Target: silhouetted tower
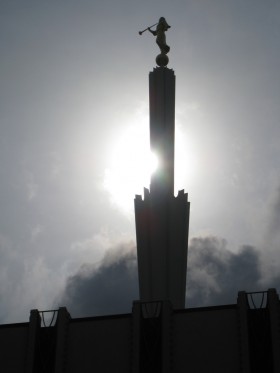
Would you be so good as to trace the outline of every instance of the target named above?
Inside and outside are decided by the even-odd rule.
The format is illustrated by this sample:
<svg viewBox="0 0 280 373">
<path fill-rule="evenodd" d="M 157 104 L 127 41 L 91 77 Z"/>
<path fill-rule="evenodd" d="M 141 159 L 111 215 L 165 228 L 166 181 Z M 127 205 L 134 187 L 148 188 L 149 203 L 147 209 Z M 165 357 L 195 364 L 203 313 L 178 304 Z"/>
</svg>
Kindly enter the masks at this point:
<svg viewBox="0 0 280 373">
<path fill-rule="evenodd" d="M 184 308 L 185 304 L 186 278 L 189 218 L 189 204 L 186 193 L 179 191 L 178 196 L 174 198 L 174 154 L 175 132 L 175 78 L 174 71 L 166 67 L 168 60 L 167 54 L 163 52 L 164 48 L 160 48 L 162 53 L 155 59 L 158 65 L 149 76 L 150 116 L 150 143 L 151 151 L 156 154 L 159 161 L 158 167 L 151 177 L 150 190 L 144 188 L 144 199 L 138 194 L 135 198 L 135 213 L 137 244 L 138 265 L 140 300 L 149 302 L 163 300 L 170 300 L 175 309 Z"/>
</svg>

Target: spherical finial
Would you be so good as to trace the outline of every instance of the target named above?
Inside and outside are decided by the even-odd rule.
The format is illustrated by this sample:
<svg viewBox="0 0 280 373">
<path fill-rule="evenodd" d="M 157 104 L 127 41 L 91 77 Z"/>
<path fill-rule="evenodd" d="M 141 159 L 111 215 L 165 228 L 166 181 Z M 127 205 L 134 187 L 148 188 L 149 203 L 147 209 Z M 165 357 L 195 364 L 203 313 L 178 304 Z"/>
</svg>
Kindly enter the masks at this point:
<svg viewBox="0 0 280 373">
<path fill-rule="evenodd" d="M 169 61 L 169 59 L 167 55 L 163 53 L 159 54 L 156 58 L 156 62 L 158 66 L 163 67 L 167 66 L 167 65 Z"/>
</svg>

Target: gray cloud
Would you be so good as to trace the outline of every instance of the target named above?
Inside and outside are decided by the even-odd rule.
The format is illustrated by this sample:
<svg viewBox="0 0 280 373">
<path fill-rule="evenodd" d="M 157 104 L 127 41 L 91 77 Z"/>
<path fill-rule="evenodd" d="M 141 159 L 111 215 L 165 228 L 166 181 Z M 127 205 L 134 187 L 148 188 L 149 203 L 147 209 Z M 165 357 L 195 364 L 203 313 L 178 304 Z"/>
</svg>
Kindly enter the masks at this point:
<svg viewBox="0 0 280 373">
<path fill-rule="evenodd" d="M 187 306 L 205 306 L 231 303 L 235 303 L 238 291 L 242 290 L 251 291 L 260 290 L 260 284 L 261 276 L 259 252 L 253 246 L 242 246 L 240 250 L 236 253 L 230 252 L 227 248 L 226 240 L 215 237 L 207 237 L 203 238 L 195 238 L 191 240 L 191 244 L 189 250 L 189 260 L 187 282 Z"/>
<path fill-rule="evenodd" d="M 68 307 L 72 316 L 83 316 L 100 315 L 114 313 L 123 313 L 131 311 L 132 301 L 138 299 L 138 284 L 137 267 L 135 249 L 128 245 L 122 245 L 115 249 L 108 251 L 100 265 L 98 266 L 83 265 L 78 273 L 68 279 L 65 291 L 60 301 Z"/>
<path fill-rule="evenodd" d="M 48 309 L 70 274 L 76 273 L 64 294 L 71 309 L 78 306 L 80 292 L 92 300 L 91 308 L 83 302 L 76 314 L 114 312 L 122 298 L 126 300 L 123 309 L 130 311 L 132 298 L 138 298 L 136 266 L 134 276 L 127 270 L 128 256 L 121 254 L 110 263 L 104 261 L 99 265 L 76 272 L 81 263 L 96 262 L 111 244 L 100 245 L 95 238 L 105 227 L 114 241 L 115 235 L 135 236 L 134 220 L 126 217 L 111 205 L 108 193 L 103 186 L 104 169 L 110 168 L 110 160 L 119 135 L 129 130 L 138 120 L 139 103 L 148 103 L 148 73 L 153 69 L 158 48 L 151 36 L 136 37 L 139 29 L 157 21 L 159 5 L 172 26 L 167 39 L 171 46 L 170 66 L 176 73 L 176 126 L 181 125 L 182 146 L 190 152 L 191 157 L 178 157 L 184 162 L 180 177 L 180 188 L 187 186 L 192 205 L 192 236 L 199 236 L 201 232 L 210 232 L 228 239 L 228 244 L 238 248 L 240 243 L 247 242 L 264 249 L 261 256 L 262 274 L 276 279 L 279 265 L 279 215 L 275 215 L 269 236 L 262 239 L 268 220 L 271 196 L 279 185 L 279 145 L 280 49 L 275 47 L 279 42 L 279 25 L 280 3 L 255 0 L 253 8 L 250 2 L 214 1 L 180 1 L 175 8 L 169 0 L 142 3 L 123 0 L 119 2 L 69 1 L 25 1 L 1 1 L 0 131 L 0 206 L 0 323 L 27 320 L 31 308 Z M 222 281 L 232 281 L 234 260 L 256 259 L 256 278 L 259 274 L 259 255 L 253 251 L 241 249 L 236 258 L 228 252 L 226 242 L 218 239 L 213 244 L 202 240 L 197 253 L 190 244 L 188 285 L 188 304 L 216 302 L 232 292 L 227 301 L 235 301 L 235 291 L 223 287 Z M 116 299 L 114 304 L 101 303 L 100 289 L 106 299 Z M 120 179 L 124 186 L 133 176 L 128 173 Z M 108 284 L 109 272 L 115 283 Z M 127 286 L 135 286 L 129 295 Z M 235 274 L 243 267 L 236 265 Z M 249 276 L 254 278 L 250 264 Z M 238 276 L 245 280 L 243 271 Z M 193 170 L 190 176 L 185 170 Z M 204 247 L 210 245 L 209 253 Z M 206 262 L 202 268 L 203 257 Z"/>
<path fill-rule="evenodd" d="M 268 233 L 269 237 L 275 238 L 275 237 L 279 239 L 280 238 L 279 234 L 280 218 L 280 188 L 279 186 L 274 196 L 272 203 L 272 207 L 270 212 L 270 216 L 268 220 Z"/>
<path fill-rule="evenodd" d="M 264 283 L 273 281 L 274 278 L 279 278 L 280 258 L 279 259 L 280 236 L 279 228 L 280 220 L 280 189 L 279 186 L 270 198 L 269 209 L 265 222 L 264 227 L 264 233 L 262 239 L 262 244 L 263 249 L 261 252 L 261 259 L 263 278 Z"/>
<path fill-rule="evenodd" d="M 280 283 L 280 278 L 275 278 L 263 288 L 260 255 L 258 250 L 251 246 L 242 246 L 238 252 L 234 253 L 228 250 L 226 240 L 216 237 L 192 238 L 189 247 L 189 253 L 186 302 L 188 307 L 196 307 L 235 303 L 238 291 L 242 290 L 249 291 L 264 290 L 268 287 L 277 287 Z M 73 317 L 95 315 L 122 313 L 131 311 L 132 301 L 138 299 L 138 283 L 136 253 L 135 247 L 124 245 L 108 252 L 99 266 L 84 265 L 77 274 L 68 279 L 65 290 L 59 301 L 67 306 Z"/>
</svg>

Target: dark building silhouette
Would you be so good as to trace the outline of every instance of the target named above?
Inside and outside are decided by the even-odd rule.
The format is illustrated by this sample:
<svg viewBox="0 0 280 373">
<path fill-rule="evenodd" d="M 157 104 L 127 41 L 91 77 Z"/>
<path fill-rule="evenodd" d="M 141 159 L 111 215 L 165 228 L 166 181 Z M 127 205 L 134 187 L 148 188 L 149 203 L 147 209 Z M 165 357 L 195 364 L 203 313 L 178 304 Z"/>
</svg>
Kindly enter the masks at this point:
<svg viewBox="0 0 280 373">
<path fill-rule="evenodd" d="M 150 141 L 151 149 L 159 159 L 158 167 L 151 177 L 150 191 L 145 188 L 143 201 L 141 196 L 135 196 L 135 211 L 139 281 L 140 299 L 143 301 L 170 300 L 174 308 L 179 309 L 185 308 L 186 278 L 188 236 L 189 214 L 189 203 L 187 197 L 183 190 L 179 192 L 177 197 L 174 197 L 174 158 L 175 136 L 175 76 L 173 70 L 163 67 L 156 67 L 149 77 L 150 95 Z"/>
<path fill-rule="evenodd" d="M 189 217 L 189 203 L 183 190 L 174 198 L 174 149 L 175 79 L 174 72 L 165 66 L 159 66 L 150 73 L 150 137 L 152 150 L 156 152 L 160 159 L 160 166 L 151 179 L 150 190 L 145 189 L 144 198 L 136 196 L 135 205 L 140 301 L 133 301 L 131 313 L 98 317 L 72 318 L 64 306 L 58 310 L 41 312 L 32 309 L 29 322 L 16 324 L 0 325 L 0 371 L 4 373 L 106 373 L 110 372 L 129 373 L 171 372 L 180 373 L 186 372 L 193 373 L 280 372 L 280 304 L 278 295 L 274 289 L 259 293 L 251 293 L 239 292 L 236 304 L 220 306 L 195 308 L 185 308 L 186 273 Z M 47 314 L 51 314 L 54 318 L 47 326 L 44 320 Z"/>
</svg>

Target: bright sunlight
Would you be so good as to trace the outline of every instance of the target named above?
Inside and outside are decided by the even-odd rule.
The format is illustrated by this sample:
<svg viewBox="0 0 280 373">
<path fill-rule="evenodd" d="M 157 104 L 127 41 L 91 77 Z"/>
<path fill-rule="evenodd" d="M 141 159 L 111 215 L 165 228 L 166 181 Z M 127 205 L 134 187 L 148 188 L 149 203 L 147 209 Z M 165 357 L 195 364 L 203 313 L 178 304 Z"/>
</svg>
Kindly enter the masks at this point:
<svg viewBox="0 0 280 373">
<path fill-rule="evenodd" d="M 148 116 L 140 115 L 136 115 L 136 121 L 128 126 L 124 132 L 119 134 L 119 138 L 115 138 L 114 146 L 112 150 L 110 165 L 105 171 L 104 186 L 110 193 L 112 202 L 120 207 L 126 212 L 133 212 L 133 201 L 136 194 L 142 194 L 144 187 L 149 187 L 151 173 L 156 169 L 157 163 L 156 155 L 151 154 L 149 146 L 149 127 Z"/>
<path fill-rule="evenodd" d="M 151 175 L 155 170 L 159 161 L 155 154 L 151 154 L 150 150 L 149 131 L 149 116 L 142 113 L 135 116 L 133 124 L 128 125 L 124 131 L 115 139 L 111 154 L 109 167 L 105 170 L 104 183 L 105 189 L 109 191 L 111 197 L 111 201 L 125 212 L 133 214 L 134 209 L 134 205 L 133 201 L 136 193 L 143 195 L 143 187 L 149 188 Z M 187 180 L 192 176 L 195 162 L 191 154 L 192 150 L 190 142 L 185 139 L 180 129 L 176 127 L 175 166 L 175 195 L 178 189 L 188 188 Z"/>
</svg>

